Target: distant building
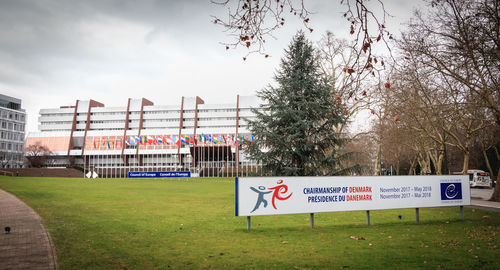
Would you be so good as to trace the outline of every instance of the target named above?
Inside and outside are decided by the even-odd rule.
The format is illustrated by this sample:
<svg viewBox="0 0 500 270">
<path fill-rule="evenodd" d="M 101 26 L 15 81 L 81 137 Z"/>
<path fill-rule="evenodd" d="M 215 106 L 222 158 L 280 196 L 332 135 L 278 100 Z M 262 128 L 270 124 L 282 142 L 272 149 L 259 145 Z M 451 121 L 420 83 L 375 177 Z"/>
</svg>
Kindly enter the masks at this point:
<svg viewBox="0 0 500 270">
<path fill-rule="evenodd" d="M 236 96 L 233 103 L 225 104 L 206 104 L 200 97 L 182 98 L 177 105 L 157 105 L 146 99 L 129 99 L 125 107 L 105 107 L 102 103 L 92 100 L 83 101 L 77 100 L 74 106 L 63 106 L 59 108 L 40 110 L 39 125 L 39 132 L 29 132 L 27 140 L 27 146 L 38 142 L 48 147 L 53 154 L 50 166 L 78 165 L 97 172 L 104 177 L 125 177 L 129 171 L 190 171 L 201 176 L 234 176 L 237 163 L 245 173 L 258 171 L 258 166 L 245 157 L 242 145 L 253 138 L 247 128 L 247 119 L 255 118 L 251 110 L 260 106 L 256 96 Z"/>
<path fill-rule="evenodd" d="M 21 100 L 16 98 L 0 94 L 0 168 L 22 168 L 24 163 L 24 148 L 26 114 L 25 110 L 21 108 Z"/>
</svg>

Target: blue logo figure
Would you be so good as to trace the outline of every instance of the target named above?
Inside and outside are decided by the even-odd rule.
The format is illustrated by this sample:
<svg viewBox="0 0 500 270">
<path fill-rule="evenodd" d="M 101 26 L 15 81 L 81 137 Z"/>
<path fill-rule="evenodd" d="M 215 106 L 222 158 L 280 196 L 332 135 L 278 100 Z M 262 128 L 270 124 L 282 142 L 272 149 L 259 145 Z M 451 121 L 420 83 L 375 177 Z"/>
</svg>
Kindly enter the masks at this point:
<svg viewBox="0 0 500 270">
<path fill-rule="evenodd" d="M 259 186 L 258 189 L 260 190 L 255 189 L 254 187 L 250 187 L 250 189 L 257 193 L 258 193 L 258 198 L 256 204 L 254 208 L 251 212 L 252 213 L 259 208 L 261 203 L 265 204 L 264 205 L 264 208 L 266 208 L 268 203 L 264 198 L 264 195 L 267 194 L 271 193 L 273 191 L 269 191 L 265 192 L 266 188 L 263 186 Z"/>
<path fill-rule="evenodd" d="M 441 200 L 455 200 L 462 199 L 462 190 L 461 183 L 442 183 L 440 184 L 441 192 Z"/>
</svg>

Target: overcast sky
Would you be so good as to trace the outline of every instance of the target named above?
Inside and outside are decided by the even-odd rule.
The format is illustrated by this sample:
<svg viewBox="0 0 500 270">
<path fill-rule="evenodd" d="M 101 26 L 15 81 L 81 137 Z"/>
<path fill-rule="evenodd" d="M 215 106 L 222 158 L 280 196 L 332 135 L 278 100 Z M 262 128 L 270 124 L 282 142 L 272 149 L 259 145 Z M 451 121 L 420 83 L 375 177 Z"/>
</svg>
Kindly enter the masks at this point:
<svg viewBox="0 0 500 270">
<path fill-rule="evenodd" d="M 221 27 L 212 23 L 211 15 L 226 16 L 227 10 L 206 0 L 191 1 L 129 0 L 87 0 L 83 1 L 59 0 L 0 0 L 0 93 L 21 99 L 28 115 L 27 132 L 37 131 L 37 119 L 40 108 L 56 108 L 63 105 L 74 105 L 77 99 L 83 100 L 94 99 L 110 107 L 125 106 L 128 98 L 146 98 L 158 105 L 179 104 L 182 96 L 200 96 L 207 103 L 235 102 L 236 95 L 253 95 L 271 82 L 284 50 L 298 29 L 304 29 L 300 21 L 290 17 L 285 27 L 275 33 L 276 40 L 268 40 L 266 51 L 272 56 L 267 59 L 257 54 L 251 55 L 245 62 L 241 58 L 247 54 L 247 48 L 226 51 L 220 42 L 231 41 Z M 315 43 L 328 30 L 340 37 L 348 37 L 348 26 L 342 16 L 346 8 L 339 4 L 341 0 L 323 1 L 305 0 L 306 7 L 312 12 L 310 26 L 314 28 L 314 32 L 306 36 Z M 415 6 L 413 1 L 384 1 L 387 11 L 395 17 L 388 19 L 393 32 L 399 31 L 401 24 L 409 19 Z"/>
</svg>

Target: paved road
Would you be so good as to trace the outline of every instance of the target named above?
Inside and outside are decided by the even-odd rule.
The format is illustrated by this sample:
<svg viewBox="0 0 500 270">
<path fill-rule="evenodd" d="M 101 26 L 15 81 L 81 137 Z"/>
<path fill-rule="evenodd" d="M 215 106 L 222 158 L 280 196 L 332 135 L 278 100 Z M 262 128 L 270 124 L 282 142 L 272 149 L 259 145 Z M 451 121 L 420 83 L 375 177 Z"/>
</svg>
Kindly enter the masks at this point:
<svg viewBox="0 0 500 270">
<path fill-rule="evenodd" d="M 36 269 L 37 270 L 54 270 L 58 269 L 56 254 L 49 234 L 41 219 L 36 212 L 23 202 L 11 194 L 0 189 L 0 270 Z M 5 233 L 5 227 L 11 227 L 11 233 Z"/>
<path fill-rule="evenodd" d="M 491 197 L 493 193 L 494 189 L 492 188 L 479 188 L 475 187 L 477 188 L 471 188 L 471 198 L 477 198 L 485 200 L 489 200 Z"/>
</svg>

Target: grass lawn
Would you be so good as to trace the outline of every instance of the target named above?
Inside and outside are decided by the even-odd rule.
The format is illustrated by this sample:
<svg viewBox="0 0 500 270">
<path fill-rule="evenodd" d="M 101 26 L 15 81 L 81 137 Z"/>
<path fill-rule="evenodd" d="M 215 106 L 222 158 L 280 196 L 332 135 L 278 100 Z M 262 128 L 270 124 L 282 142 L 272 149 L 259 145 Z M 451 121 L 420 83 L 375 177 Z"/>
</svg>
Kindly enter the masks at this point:
<svg viewBox="0 0 500 270">
<path fill-rule="evenodd" d="M 315 214 L 315 229 L 309 228 L 309 214 L 252 217 L 252 231 L 246 231 L 246 217 L 234 217 L 234 185 L 232 179 L 191 179 L 147 180 L 109 179 L 92 180 L 82 179 L 20 178 L 0 177 L 0 188 L 12 193 L 30 205 L 44 220 L 56 247 L 60 269 L 198 269 L 202 268 L 257 269 L 428 269 L 500 269 L 499 235 L 500 231 L 500 213 L 469 208 L 465 208 L 465 220 L 460 219 L 459 207 L 433 208 L 420 208 L 420 224 L 415 224 L 415 209 L 371 211 L 371 226 L 367 226 L 365 211 Z M 365 240 L 351 239 L 362 236 Z"/>
</svg>

